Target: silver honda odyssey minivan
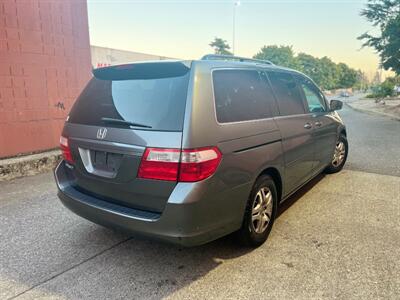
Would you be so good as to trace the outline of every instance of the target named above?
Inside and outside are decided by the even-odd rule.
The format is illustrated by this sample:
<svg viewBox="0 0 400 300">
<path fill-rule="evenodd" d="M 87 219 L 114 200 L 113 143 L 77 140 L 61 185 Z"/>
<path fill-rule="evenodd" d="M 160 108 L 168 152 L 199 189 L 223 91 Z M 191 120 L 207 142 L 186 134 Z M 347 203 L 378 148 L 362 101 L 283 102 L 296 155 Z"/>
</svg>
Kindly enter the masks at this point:
<svg viewBox="0 0 400 300">
<path fill-rule="evenodd" d="M 63 158 L 55 170 L 59 198 L 65 206 L 80 216 L 99 224 L 187 246 L 203 244 L 234 232 L 242 243 L 255 247 L 261 245 L 269 235 L 280 204 L 298 189 L 321 172 L 333 173 L 340 171 L 345 163 L 348 151 L 345 126 L 336 111 L 342 108 L 342 103 L 336 99 L 328 103 L 321 91 L 310 78 L 294 70 L 279 67 L 269 62 L 232 56 L 207 55 L 200 60 L 190 61 L 165 61 L 134 63 L 95 69 L 92 78 L 75 102 L 65 123 L 60 142 Z"/>
</svg>

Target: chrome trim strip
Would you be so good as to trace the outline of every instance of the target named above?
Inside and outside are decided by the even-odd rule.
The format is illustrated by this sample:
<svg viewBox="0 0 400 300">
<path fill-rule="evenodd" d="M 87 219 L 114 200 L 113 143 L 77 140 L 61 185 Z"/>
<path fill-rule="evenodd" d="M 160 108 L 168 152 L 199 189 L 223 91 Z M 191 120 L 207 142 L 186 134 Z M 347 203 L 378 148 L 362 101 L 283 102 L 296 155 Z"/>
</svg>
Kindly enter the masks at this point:
<svg viewBox="0 0 400 300">
<path fill-rule="evenodd" d="M 94 168 L 92 164 L 90 154 L 90 150 L 85 149 L 78 147 L 79 152 L 81 157 L 81 159 L 85 168 L 87 172 L 93 174 L 94 172 Z"/>
<path fill-rule="evenodd" d="M 80 146 L 86 146 L 91 149 L 107 149 L 107 151 L 111 151 L 111 152 L 124 154 L 128 152 L 133 155 L 142 156 L 144 152 L 145 148 L 146 147 L 134 145 L 115 142 L 106 141 L 102 141 L 91 139 L 80 138 L 74 137 L 70 137 L 71 142 L 72 141 L 76 141 L 82 143 Z M 102 148 L 105 147 L 107 148 Z"/>
</svg>

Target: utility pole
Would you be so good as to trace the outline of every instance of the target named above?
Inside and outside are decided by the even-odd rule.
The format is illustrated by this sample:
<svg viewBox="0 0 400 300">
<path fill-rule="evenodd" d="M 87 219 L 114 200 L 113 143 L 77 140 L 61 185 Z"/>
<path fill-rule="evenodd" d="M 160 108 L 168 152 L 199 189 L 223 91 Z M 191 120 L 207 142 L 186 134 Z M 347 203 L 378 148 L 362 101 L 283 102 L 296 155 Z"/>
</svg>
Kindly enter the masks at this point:
<svg viewBox="0 0 400 300">
<path fill-rule="evenodd" d="M 236 23 L 236 10 L 239 5 L 240 7 L 240 1 L 236 1 L 234 2 L 233 15 L 233 29 L 232 46 L 232 50 L 233 56 L 235 53 L 235 39 Z"/>
</svg>

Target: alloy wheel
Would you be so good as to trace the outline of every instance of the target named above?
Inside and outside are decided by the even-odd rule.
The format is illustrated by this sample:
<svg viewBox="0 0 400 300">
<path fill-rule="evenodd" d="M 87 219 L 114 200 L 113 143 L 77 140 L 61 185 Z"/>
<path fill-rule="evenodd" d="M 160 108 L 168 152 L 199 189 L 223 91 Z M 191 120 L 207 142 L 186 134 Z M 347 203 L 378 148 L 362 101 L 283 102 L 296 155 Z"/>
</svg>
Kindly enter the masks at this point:
<svg viewBox="0 0 400 300">
<path fill-rule="evenodd" d="M 267 228 L 271 220 L 273 209 L 273 197 L 270 189 L 266 187 L 262 187 L 256 194 L 253 204 L 252 211 L 252 215 L 251 224 L 252 228 L 255 232 L 259 234 L 264 232 Z"/>
<path fill-rule="evenodd" d="M 341 165 L 344 160 L 346 151 L 344 142 L 342 141 L 338 141 L 335 148 L 334 156 L 332 161 L 332 165 L 335 167 L 337 167 Z"/>
</svg>

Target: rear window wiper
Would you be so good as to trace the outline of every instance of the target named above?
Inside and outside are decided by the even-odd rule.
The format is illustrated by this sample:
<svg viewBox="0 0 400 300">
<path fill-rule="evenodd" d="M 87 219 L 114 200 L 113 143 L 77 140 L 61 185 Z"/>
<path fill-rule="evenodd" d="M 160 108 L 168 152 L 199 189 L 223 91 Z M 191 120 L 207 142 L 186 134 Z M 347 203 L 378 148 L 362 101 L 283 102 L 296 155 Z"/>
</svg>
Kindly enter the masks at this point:
<svg viewBox="0 0 400 300">
<path fill-rule="evenodd" d="M 117 119 L 104 117 L 100 119 L 106 123 L 110 123 L 122 125 L 137 127 L 148 128 L 152 128 L 152 126 L 147 125 L 133 122 L 124 120 Z"/>
</svg>

